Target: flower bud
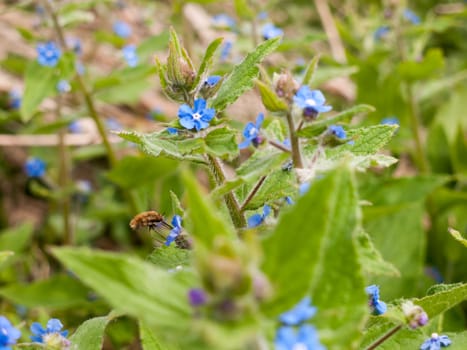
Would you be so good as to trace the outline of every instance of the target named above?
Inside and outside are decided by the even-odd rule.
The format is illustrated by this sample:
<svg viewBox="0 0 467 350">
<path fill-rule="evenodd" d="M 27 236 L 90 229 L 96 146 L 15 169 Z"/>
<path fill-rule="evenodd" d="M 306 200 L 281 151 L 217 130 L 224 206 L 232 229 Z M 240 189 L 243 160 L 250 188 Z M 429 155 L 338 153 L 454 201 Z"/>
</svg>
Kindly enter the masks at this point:
<svg viewBox="0 0 467 350">
<path fill-rule="evenodd" d="M 427 314 L 421 306 L 416 305 L 411 301 L 405 301 L 401 306 L 403 312 L 406 318 L 408 324 L 410 328 L 415 329 L 422 326 L 426 325 L 429 319 Z"/>
<path fill-rule="evenodd" d="M 273 83 L 274 89 L 277 95 L 278 96 L 285 99 L 288 103 L 292 103 L 293 97 L 299 88 L 299 84 L 294 80 L 291 74 L 287 70 L 287 72 L 279 74 L 273 74 Z"/>
</svg>

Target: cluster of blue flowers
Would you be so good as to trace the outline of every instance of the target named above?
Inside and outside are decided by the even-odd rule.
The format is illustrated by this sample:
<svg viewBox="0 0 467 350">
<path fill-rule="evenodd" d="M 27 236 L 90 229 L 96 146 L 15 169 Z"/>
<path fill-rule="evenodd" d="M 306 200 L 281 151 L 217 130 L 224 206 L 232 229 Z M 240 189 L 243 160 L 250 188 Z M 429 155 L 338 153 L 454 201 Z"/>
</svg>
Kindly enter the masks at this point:
<svg viewBox="0 0 467 350">
<path fill-rule="evenodd" d="M 320 342 L 316 328 L 309 324 L 304 323 L 314 316 L 317 310 L 311 304 L 311 299 L 308 297 L 304 297 L 295 307 L 279 316 L 279 320 L 281 324 L 277 331 L 275 341 L 275 350 L 292 350 L 296 349 L 309 350 L 324 350 L 326 349 Z"/>
<path fill-rule="evenodd" d="M 61 350 L 69 349 L 71 342 L 67 339 L 68 331 L 61 331 L 63 326 L 59 319 L 50 319 L 47 323 L 45 330 L 41 324 L 36 322 L 31 325 L 30 330 L 32 334 L 30 338 L 32 342 L 42 344 L 47 348 Z M 0 350 L 12 350 L 11 346 L 15 345 L 21 336 L 21 332 L 11 324 L 11 323 L 5 316 L 0 316 Z"/>
</svg>

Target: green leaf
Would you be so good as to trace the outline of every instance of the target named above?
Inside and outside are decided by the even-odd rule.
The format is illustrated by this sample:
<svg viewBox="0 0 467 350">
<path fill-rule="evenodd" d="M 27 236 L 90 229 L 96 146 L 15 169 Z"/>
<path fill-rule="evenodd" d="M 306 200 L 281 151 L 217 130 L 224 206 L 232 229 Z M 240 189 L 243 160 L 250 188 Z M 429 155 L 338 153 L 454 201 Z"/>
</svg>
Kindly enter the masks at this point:
<svg viewBox="0 0 467 350">
<path fill-rule="evenodd" d="M 467 166 L 466 162 L 467 156 L 467 139 L 466 134 L 463 129 L 462 125 L 459 123 L 457 130 L 456 137 L 450 149 L 451 153 L 452 162 L 455 172 L 461 174 L 467 174 Z"/>
<path fill-rule="evenodd" d="M 70 53 L 67 53 L 62 55 L 56 67 L 50 67 L 42 66 L 35 60 L 30 62 L 25 73 L 25 89 L 22 100 L 20 112 L 22 121 L 25 122 L 29 121 L 42 101 L 47 97 L 56 94 L 57 90 L 56 89 L 57 83 L 62 79 L 69 79 L 74 72 L 74 55 Z"/>
<path fill-rule="evenodd" d="M 155 52 L 167 49 L 168 45 L 169 35 L 169 31 L 165 30 L 157 35 L 151 36 L 146 39 L 138 46 L 137 51 L 138 56 L 142 62 L 148 61 L 146 60 Z"/>
<path fill-rule="evenodd" d="M 287 111 L 288 107 L 287 103 L 280 98 L 268 85 L 264 83 L 257 79 L 256 84 L 258 86 L 263 104 L 266 108 L 268 110 L 272 112 L 276 112 Z"/>
<path fill-rule="evenodd" d="M 313 304 L 317 306 L 318 315 L 315 319 L 320 329 L 326 328 L 323 333 L 327 336 L 322 340 L 331 349 L 349 349 L 349 344 L 355 343 L 360 333 L 360 325 L 367 313 L 366 298 L 357 253 L 355 249 L 353 236 L 357 226 L 358 211 L 356 194 L 351 173 L 347 168 L 338 168 L 321 179 L 315 181 L 307 193 L 298 199 L 297 203 L 279 217 L 279 221 L 273 233 L 263 241 L 264 255 L 263 270 L 270 280 L 275 291 L 272 301 L 266 304 L 263 309 L 266 314 L 276 316 L 300 301 L 310 288 Z"/>
<path fill-rule="evenodd" d="M 259 70 L 257 66 L 266 56 L 272 52 L 279 46 L 281 38 L 274 38 L 264 42 L 257 47 L 254 52 L 248 54 L 246 58 L 238 65 L 234 68 L 232 72 L 224 81 L 215 98 L 211 103 L 211 107 L 215 108 L 219 112 L 223 111 L 227 106 L 237 100 L 237 98 L 252 87 L 255 79 L 259 75 Z"/>
<path fill-rule="evenodd" d="M 97 317 L 87 320 L 79 326 L 75 333 L 69 338 L 72 344 L 71 349 L 74 350 L 79 350 L 83 349 L 90 350 L 98 350 L 102 349 L 104 339 L 104 335 L 105 329 L 107 325 L 111 320 L 107 315 L 102 317 Z"/>
<path fill-rule="evenodd" d="M 206 151 L 210 154 L 214 156 L 220 157 L 224 159 L 231 159 L 235 158 L 239 154 L 239 150 L 238 146 L 236 142 L 236 132 L 232 129 L 225 127 L 215 129 L 207 134 L 205 138 L 206 147 Z"/>
<path fill-rule="evenodd" d="M 218 211 L 207 194 L 202 192 L 192 174 L 185 172 L 183 175 L 183 181 L 185 185 L 187 200 L 187 206 L 188 210 L 187 231 L 196 239 L 203 243 L 208 247 L 212 246 L 216 238 L 221 236 L 234 237 L 235 235 L 232 230 L 232 229 L 222 217 L 218 215 Z"/>
<path fill-rule="evenodd" d="M 377 125 L 373 126 L 355 129 L 347 130 L 347 137 L 355 142 L 352 144 L 347 143 L 335 148 L 328 149 L 326 153 L 330 158 L 335 158 L 344 152 L 349 151 L 357 155 L 371 155 L 377 152 L 391 140 L 398 127 L 395 125 Z"/>
<path fill-rule="evenodd" d="M 452 237 L 466 247 L 467 247 L 467 239 L 463 238 L 459 231 L 455 230 L 451 228 L 448 228 L 448 232 L 450 233 Z"/>
<path fill-rule="evenodd" d="M 393 276 L 397 277 L 400 276 L 400 273 L 396 267 L 392 264 L 384 260 L 380 252 L 376 248 L 373 244 L 369 235 L 365 231 L 361 230 L 357 235 L 357 248 L 359 260 L 364 272 L 369 275 L 380 275 Z"/>
<path fill-rule="evenodd" d="M 10 251 L 0 251 L 0 270 L 1 268 L 3 263 L 10 257 L 14 255 L 14 252 Z"/>
<path fill-rule="evenodd" d="M 206 48 L 205 54 L 200 65 L 197 75 L 193 84 L 193 86 L 196 86 L 207 77 L 207 73 L 211 67 L 212 65 L 214 55 L 216 52 L 219 46 L 222 42 L 224 38 L 218 38 L 211 42 L 207 49 Z"/>
<path fill-rule="evenodd" d="M 107 300 L 117 311 L 126 313 L 146 322 L 150 325 L 165 328 L 176 328 L 181 331 L 186 327 L 192 311 L 186 300 L 186 294 L 191 277 L 185 273 L 171 274 L 133 256 L 122 254 L 104 252 L 85 248 L 61 248 L 53 248 L 54 255 L 85 283 Z"/>
<path fill-rule="evenodd" d="M 239 167 L 237 169 L 237 175 L 241 177 L 253 179 L 257 177 L 266 175 L 281 166 L 286 160 L 290 158 L 290 154 L 269 147 L 266 149 L 258 150 L 246 161 Z"/>
<path fill-rule="evenodd" d="M 179 266 L 189 266 L 191 261 L 191 251 L 186 249 L 181 249 L 176 247 L 175 244 L 168 246 L 162 246 L 155 249 L 148 258 L 148 260 L 157 266 L 166 269 L 173 269 Z"/>
<path fill-rule="evenodd" d="M 27 284 L 13 284 L 0 289 L 0 295 L 13 302 L 28 307 L 45 307 L 57 309 L 63 309 L 80 306 L 84 304 L 88 303 L 88 296 L 89 290 L 78 281 L 70 276 L 62 275 L 56 275 L 46 280 L 43 280 Z"/>
<path fill-rule="evenodd" d="M 31 237 L 33 233 L 33 226 L 30 222 L 26 222 L 16 227 L 12 227 L 5 230 L 1 231 L 0 236 L 0 250 L 7 250 L 11 251 L 15 253 L 19 253 L 25 249 L 31 241 Z"/>
<path fill-rule="evenodd" d="M 124 139 L 139 145 L 144 153 L 148 154 L 154 157 L 165 156 L 172 159 L 179 160 L 188 160 L 196 162 L 205 163 L 204 158 L 198 154 L 204 150 L 204 143 L 202 139 L 197 138 L 182 140 L 178 140 L 175 138 L 170 138 L 168 134 L 164 132 L 158 132 L 150 134 L 142 134 L 135 132 L 120 131 L 115 133 Z"/>
<path fill-rule="evenodd" d="M 311 84 L 314 74 L 317 68 L 319 62 L 320 56 L 318 53 L 310 62 L 307 67 L 304 76 L 302 80 L 302 84 L 300 85 L 307 85 L 311 88 L 313 87 Z"/>
<path fill-rule="evenodd" d="M 397 71 L 401 78 L 410 81 L 415 81 L 429 78 L 434 77 L 441 72 L 444 67 L 444 59 L 442 50 L 438 48 L 429 49 L 421 61 L 407 61 L 401 62 L 397 68 Z"/>
<path fill-rule="evenodd" d="M 359 67 L 355 66 L 344 66 L 340 67 L 321 67 L 315 71 L 313 78 L 313 85 L 318 86 L 334 78 L 352 75 L 353 74 L 359 71 Z"/>
<path fill-rule="evenodd" d="M 181 349 L 173 343 L 169 345 L 160 340 L 154 333 L 155 333 L 151 328 L 144 324 L 145 323 L 140 322 L 139 325 L 141 344 L 143 350 L 176 350 Z"/>
<path fill-rule="evenodd" d="M 457 283 L 459 284 L 443 285 L 443 284 L 432 287 L 432 294 L 420 299 L 414 299 L 414 303 L 422 307 L 427 313 L 430 319 L 435 317 L 455 306 L 467 299 L 467 284 L 461 283 Z M 427 292 L 430 293 L 430 290 Z"/>
<path fill-rule="evenodd" d="M 248 20 L 249 20 L 253 19 L 256 14 L 255 10 L 251 7 L 251 3 L 249 1 L 245 0 L 234 0 L 235 10 L 238 16 L 243 19 Z"/>
<path fill-rule="evenodd" d="M 297 192 L 296 184 L 297 182 L 295 173 L 291 171 L 277 170 L 267 176 L 265 180 L 253 198 L 248 204 L 245 209 L 250 210 L 254 210 L 260 208 L 266 203 L 271 203 L 276 200 L 283 199 L 287 196 L 294 196 Z"/>
<path fill-rule="evenodd" d="M 162 157 L 136 156 L 126 156 L 119 161 L 116 166 L 111 169 L 107 176 L 109 179 L 121 187 L 124 188 L 132 189 L 143 186 L 156 180 L 168 175 L 176 169 L 177 165 L 173 160 Z"/>
<path fill-rule="evenodd" d="M 375 111 L 375 107 L 368 105 L 362 104 L 360 105 L 354 106 L 329 118 L 321 120 L 314 122 L 310 125 L 300 130 L 298 133 L 299 136 L 308 138 L 312 138 L 322 133 L 329 125 L 336 124 L 344 120 L 349 120 L 355 116 L 359 114 L 365 113 L 369 113 Z"/>
<path fill-rule="evenodd" d="M 26 122 L 30 120 L 39 105 L 47 96 L 52 95 L 59 80 L 57 78 L 56 72 L 54 68 L 41 66 L 37 61 L 31 61 L 26 69 L 25 78 L 25 89 L 20 109 L 22 122 Z"/>
</svg>

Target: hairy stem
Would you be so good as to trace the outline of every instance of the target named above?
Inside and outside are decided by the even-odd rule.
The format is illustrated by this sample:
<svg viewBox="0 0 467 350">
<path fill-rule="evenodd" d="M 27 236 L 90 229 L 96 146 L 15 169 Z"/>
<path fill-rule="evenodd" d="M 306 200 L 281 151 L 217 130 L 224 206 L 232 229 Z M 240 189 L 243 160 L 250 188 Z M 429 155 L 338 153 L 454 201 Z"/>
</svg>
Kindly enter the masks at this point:
<svg viewBox="0 0 467 350">
<path fill-rule="evenodd" d="M 240 208 L 240 211 L 243 212 L 248 204 L 256 194 L 266 179 L 266 176 L 262 176 L 259 180 L 255 185 L 246 198 L 242 204 Z"/>
<path fill-rule="evenodd" d="M 230 192 L 223 196 L 225 202 L 232 220 L 236 228 L 241 228 L 246 226 L 246 221 L 241 211 L 240 206 L 233 192 Z M 212 176 L 215 180 L 217 185 L 221 185 L 225 182 L 226 178 L 222 165 L 219 159 L 214 157 L 210 155 L 207 155 L 208 167 Z"/>
<path fill-rule="evenodd" d="M 295 168 L 303 168 L 301 155 L 299 141 L 297 134 L 295 130 L 295 127 L 292 115 L 290 111 L 288 111 L 286 115 L 286 117 L 289 129 L 290 141 L 291 139 L 292 157 L 293 163 Z"/>
<path fill-rule="evenodd" d="M 402 325 L 398 325 L 392 329 L 386 334 L 382 337 L 377 340 L 366 349 L 367 350 L 371 350 L 375 349 L 396 333 L 402 328 Z"/>
<path fill-rule="evenodd" d="M 273 140 L 268 140 L 268 143 L 276 148 L 280 149 L 282 151 L 287 153 L 291 153 L 291 150 L 284 145 L 280 143 Z"/>
</svg>

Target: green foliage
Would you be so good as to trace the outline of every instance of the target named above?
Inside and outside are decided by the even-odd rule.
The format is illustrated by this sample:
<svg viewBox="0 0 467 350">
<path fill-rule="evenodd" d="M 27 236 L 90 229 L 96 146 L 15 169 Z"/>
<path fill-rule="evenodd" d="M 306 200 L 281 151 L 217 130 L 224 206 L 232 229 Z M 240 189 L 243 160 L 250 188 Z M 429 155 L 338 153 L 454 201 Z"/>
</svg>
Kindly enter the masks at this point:
<svg viewBox="0 0 467 350">
<path fill-rule="evenodd" d="M 254 79 L 258 76 L 259 70 L 257 66 L 265 57 L 276 49 L 280 42 L 280 38 L 273 38 L 261 44 L 238 65 L 233 70 L 225 79 L 215 98 L 211 103 L 211 106 L 219 112 L 223 111 L 226 107 L 237 100 L 240 95 L 241 95 L 252 87 L 254 83 Z"/>
<path fill-rule="evenodd" d="M 107 302 L 117 310 L 139 318 L 150 325 L 162 328 L 182 328 L 186 323 L 186 319 L 190 312 L 186 300 L 186 288 L 191 278 L 188 274 L 182 273 L 175 276 L 135 257 L 122 254 L 94 251 L 84 248 L 55 248 L 53 252 L 55 256 L 84 282 L 105 298 Z"/>
<path fill-rule="evenodd" d="M 0 295 L 7 299 L 12 301 L 17 304 L 27 307 L 46 307 L 56 309 L 65 309 L 75 307 L 82 306 L 89 302 L 88 297 L 89 290 L 74 278 L 66 275 L 57 275 L 48 279 L 27 284 L 21 283 L 9 285 L 0 289 Z"/>
<path fill-rule="evenodd" d="M 112 319 L 108 316 L 104 316 L 102 317 L 97 317 L 90 319 L 86 321 L 82 324 L 80 326 L 70 338 L 72 344 L 71 349 L 76 350 L 82 349 L 97 350 L 101 349 L 103 345 L 104 337 L 104 332 L 107 325 Z"/>
<path fill-rule="evenodd" d="M 21 117 L 23 122 L 29 121 L 33 116 L 40 104 L 45 98 L 56 94 L 58 82 L 63 79 L 69 79 L 74 73 L 75 68 L 74 61 L 74 55 L 70 53 L 64 53 L 60 59 L 56 67 L 41 66 L 37 61 L 32 61 L 29 63 L 25 73 L 25 89 L 21 105 Z"/>
</svg>

